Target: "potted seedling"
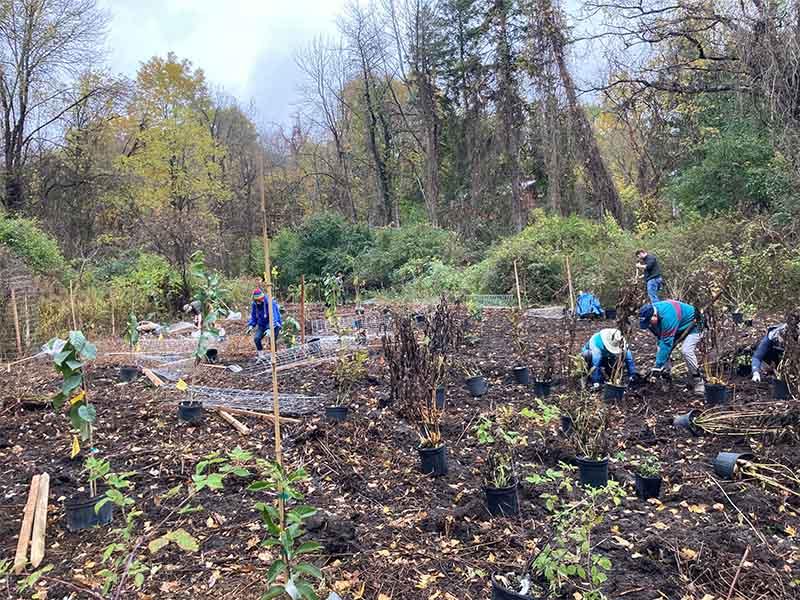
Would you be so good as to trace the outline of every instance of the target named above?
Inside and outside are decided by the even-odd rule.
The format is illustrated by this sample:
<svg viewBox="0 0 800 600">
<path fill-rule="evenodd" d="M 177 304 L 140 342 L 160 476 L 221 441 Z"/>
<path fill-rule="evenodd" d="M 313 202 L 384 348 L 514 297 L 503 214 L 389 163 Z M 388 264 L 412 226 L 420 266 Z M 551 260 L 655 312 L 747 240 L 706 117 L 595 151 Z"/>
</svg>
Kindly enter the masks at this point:
<svg viewBox="0 0 800 600">
<path fill-rule="evenodd" d="M 465 385 L 470 395 L 476 398 L 484 396 L 488 391 L 488 383 L 486 379 L 477 368 L 467 364 L 462 364 L 462 373 L 463 371 Z"/>
<path fill-rule="evenodd" d="M 736 368 L 736 372 L 737 376 L 742 377 L 748 377 L 751 373 L 752 355 L 748 352 L 743 352 L 738 354 L 737 355 L 735 361 Z"/>
<path fill-rule="evenodd" d="M 703 367 L 706 381 L 704 394 L 706 404 L 710 406 L 727 403 L 729 392 L 727 384 L 728 366 L 729 362 L 722 359 L 725 354 L 726 347 L 729 337 L 724 327 L 724 322 L 721 313 L 716 306 L 712 304 L 703 313 L 705 325 L 705 332 L 701 342 L 703 353 Z"/>
<path fill-rule="evenodd" d="M 140 334 L 138 329 L 139 325 L 137 317 L 131 312 L 126 323 L 124 335 L 124 339 L 129 348 L 132 366 L 122 366 L 120 369 L 120 379 L 124 382 L 130 382 L 136 379 L 139 374 L 139 369 L 136 363 L 136 349 L 139 342 L 139 338 Z"/>
<path fill-rule="evenodd" d="M 573 445 L 576 455 L 576 461 L 579 468 L 580 482 L 591 487 L 604 487 L 608 482 L 608 448 L 607 431 L 609 415 L 607 408 L 595 395 L 581 390 L 570 400 L 572 424 L 569 439 Z"/>
<path fill-rule="evenodd" d="M 527 339 L 526 339 L 524 311 L 515 307 L 507 313 L 507 318 L 510 329 L 513 349 L 517 364 L 512 369 L 515 384 L 528 385 L 529 381 L 529 371 L 528 367 L 524 365 L 528 350 Z"/>
<path fill-rule="evenodd" d="M 325 407 L 325 414 L 327 419 L 334 422 L 341 422 L 346 419 L 353 389 L 356 383 L 366 375 L 367 352 L 363 350 L 350 351 L 346 346 L 342 345 L 336 360 L 333 375 L 336 391 L 335 399 L 333 404 Z"/>
<path fill-rule="evenodd" d="M 484 490 L 488 511 L 493 516 L 510 516 L 517 515 L 519 511 L 518 492 L 518 480 L 515 468 L 514 451 L 516 447 L 525 445 L 527 441 L 526 437 L 513 430 L 517 412 L 509 407 L 500 407 L 494 417 L 482 416 L 475 430 L 479 444 L 487 446 L 488 450 L 484 476 Z"/>
<path fill-rule="evenodd" d="M 62 377 L 61 389 L 52 399 L 55 410 L 59 410 L 68 405 L 70 422 L 74 428 L 78 430 L 78 435 L 73 438 L 72 458 L 78 455 L 81 443 L 88 442 L 89 446 L 93 446 L 93 425 L 96 420 L 96 410 L 89 400 L 89 386 L 85 370 L 89 362 L 95 359 L 97 355 L 96 347 L 87 340 L 81 331 L 70 331 L 67 340 L 53 338 L 47 345 L 47 352 L 52 358 L 55 369 Z M 88 493 L 79 493 L 68 499 L 65 504 L 67 521 L 73 531 L 111 522 L 110 511 L 95 511 L 97 491 L 97 478 L 90 470 L 88 481 Z"/>
<path fill-rule="evenodd" d="M 626 371 L 626 359 L 627 345 L 624 337 L 621 343 L 621 351 L 616 357 L 614 361 L 608 381 L 605 382 L 603 392 L 605 401 L 612 402 L 621 400 L 624 396 L 626 389 L 624 382 L 624 375 Z"/>
<path fill-rule="evenodd" d="M 544 355 L 539 363 L 541 365 L 535 370 L 534 379 L 534 395 L 539 398 L 545 398 L 550 395 L 553 381 L 554 369 L 554 357 L 557 351 L 555 347 L 548 345 L 545 351 Z"/>
<path fill-rule="evenodd" d="M 635 475 L 635 487 L 637 495 L 640 499 L 645 500 L 659 497 L 662 483 L 661 470 L 661 466 L 657 456 L 653 454 L 649 454 L 640 462 Z"/>
<path fill-rule="evenodd" d="M 222 285 L 219 275 L 207 271 L 205 267 L 202 253 L 197 252 L 192 257 L 192 273 L 195 285 L 195 293 L 193 301 L 200 309 L 199 328 L 199 333 L 193 355 L 195 360 L 192 372 L 192 383 L 195 380 L 199 364 L 207 359 L 210 344 L 219 339 L 220 333 L 216 327 L 216 323 L 223 311 L 223 297 L 226 292 Z M 199 421 L 202 417 L 203 402 L 194 399 L 194 385 L 188 386 L 183 385 L 184 390 L 188 389 L 188 398 L 179 402 L 178 411 L 179 418 L 186 422 L 193 423 Z"/>
</svg>

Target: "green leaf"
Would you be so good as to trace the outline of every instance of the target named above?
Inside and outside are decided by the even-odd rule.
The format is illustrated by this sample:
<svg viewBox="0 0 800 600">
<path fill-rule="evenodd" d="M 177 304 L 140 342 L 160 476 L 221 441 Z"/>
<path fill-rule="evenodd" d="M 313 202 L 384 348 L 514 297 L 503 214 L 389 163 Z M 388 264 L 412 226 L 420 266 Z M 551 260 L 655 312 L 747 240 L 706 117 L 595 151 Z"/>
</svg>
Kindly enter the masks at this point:
<svg viewBox="0 0 800 600">
<path fill-rule="evenodd" d="M 134 576 L 134 585 L 137 589 L 141 589 L 144 583 L 144 574 L 142 573 L 136 573 Z"/>
<path fill-rule="evenodd" d="M 285 594 L 285 590 L 283 586 L 271 586 L 260 598 L 260 600 L 272 600 L 281 596 Z"/>
<path fill-rule="evenodd" d="M 111 501 L 112 500 L 108 497 L 104 497 L 94 505 L 94 511 L 97 515 L 104 505 Z"/>
<path fill-rule="evenodd" d="M 184 529 L 180 528 L 167 534 L 170 540 L 174 541 L 183 551 L 194 552 L 198 550 L 199 546 L 196 539 Z"/>
<path fill-rule="evenodd" d="M 311 585 L 304 581 L 296 580 L 295 585 L 301 596 L 305 600 L 318 600 L 318 596 Z"/>
<path fill-rule="evenodd" d="M 268 584 L 272 584 L 278 576 L 280 574 L 286 570 L 286 562 L 280 559 L 273 562 L 273 563 L 268 571 L 266 576 Z"/>
<path fill-rule="evenodd" d="M 151 553 L 154 554 L 168 545 L 170 541 L 167 534 L 151 541 L 148 545 L 148 548 Z"/>
<path fill-rule="evenodd" d="M 205 509 L 202 505 L 195 506 L 197 507 L 187 506 L 182 508 L 177 511 L 179 515 L 196 513 L 201 512 Z"/>
<path fill-rule="evenodd" d="M 78 360 L 72 358 L 68 358 L 64 363 L 69 369 L 74 371 L 79 369 L 84 366 L 84 363 Z"/>
<path fill-rule="evenodd" d="M 63 365 L 66 360 L 73 355 L 71 348 L 66 350 L 63 350 L 57 353 L 53 357 L 53 362 L 59 366 Z"/>
<path fill-rule="evenodd" d="M 78 409 L 78 416 L 84 421 L 88 423 L 94 423 L 96 420 L 96 410 L 93 405 L 89 405 L 81 404 Z"/>
<path fill-rule="evenodd" d="M 68 397 L 70 396 L 73 391 L 80 387 L 83 378 L 81 373 L 77 373 L 69 376 L 65 378 L 62 384 L 61 393 Z"/>
<path fill-rule="evenodd" d="M 316 542 L 304 542 L 294 551 L 295 555 L 297 555 L 309 553 L 316 552 L 322 549 L 323 547 L 322 545 Z"/>
<path fill-rule="evenodd" d="M 321 580 L 324 576 L 320 569 L 312 564 L 308 563 L 301 563 L 295 566 L 295 571 Z"/>
<path fill-rule="evenodd" d="M 267 489 L 271 489 L 273 486 L 271 482 L 267 481 L 260 480 L 252 483 L 247 487 L 247 491 L 261 491 Z"/>
</svg>

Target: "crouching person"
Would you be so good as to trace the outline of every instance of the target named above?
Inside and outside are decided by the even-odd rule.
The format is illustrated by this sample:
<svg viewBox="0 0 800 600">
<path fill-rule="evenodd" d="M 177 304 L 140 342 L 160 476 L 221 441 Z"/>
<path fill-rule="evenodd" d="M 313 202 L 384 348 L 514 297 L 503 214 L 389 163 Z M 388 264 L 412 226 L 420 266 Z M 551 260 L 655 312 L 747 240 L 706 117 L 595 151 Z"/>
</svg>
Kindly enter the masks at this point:
<svg viewBox="0 0 800 600">
<path fill-rule="evenodd" d="M 769 328 L 767 333 L 760 341 L 753 354 L 751 363 L 752 379 L 755 382 L 760 382 L 763 368 L 765 363 L 775 369 L 782 359 L 784 351 L 784 339 L 788 324 L 784 323 Z"/>
<path fill-rule="evenodd" d="M 652 375 L 668 374 L 671 368 L 670 358 L 675 346 L 681 343 L 681 351 L 686 364 L 694 393 L 700 395 L 704 394 L 705 386 L 699 367 L 699 363 L 696 353 L 696 348 L 702 336 L 697 321 L 699 315 L 695 308 L 688 304 L 672 300 L 666 300 L 643 305 L 640 310 L 640 329 L 651 331 L 658 339 L 658 348 Z"/>
<path fill-rule="evenodd" d="M 268 335 L 270 328 L 268 306 L 266 295 L 261 289 L 255 289 L 252 294 L 251 315 L 248 325 L 248 334 L 255 329 L 254 342 L 257 352 L 258 359 L 264 358 L 263 343 L 263 338 Z M 273 297 L 272 302 L 272 310 L 274 331 L 275 339 L 278 339 L 282 326 L 282 320 L 278 302 Z"/>
<path fill-rule="evenodd" d="M 624 340 L 622 333 L 619 329 L 611 328 L 605 328 L 593 335 L 582 348 L 581 354 L 590 370 L 590 380 L 594 389 L 599 388 L 601 384 L 605 382 L 608 374 L 612 371 L 623 350 Z M 632 352 L 627 349 L 624 358 L 629 383 L 634 383 L 639 379 L 636 369 Z"/>
</svg>

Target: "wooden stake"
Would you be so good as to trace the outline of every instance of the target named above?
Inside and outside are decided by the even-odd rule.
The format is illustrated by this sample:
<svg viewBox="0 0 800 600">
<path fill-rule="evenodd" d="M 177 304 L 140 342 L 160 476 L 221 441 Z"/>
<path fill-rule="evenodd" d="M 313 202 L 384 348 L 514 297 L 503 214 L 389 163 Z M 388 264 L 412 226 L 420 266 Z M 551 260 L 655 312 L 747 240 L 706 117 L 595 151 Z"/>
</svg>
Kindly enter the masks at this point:
<svg viewBox="0 0 800 600">
<path fill-rule="evenodd" d="M 11 294 L 11 299 L 15 330 L 16 338 L 16 344 L 17 348 L 18 358 L 22 356 L 23 352 L 19 319 L 18 308 L 17 306 L 15 290 L 12 287 Z"/>
<path fill-rule="evenodd" d="M 28 293 L 25 293 L 24 298 L 25 322 L 25 346 L 26 348 L 30 347 L 31 341 L 30 315 L 29 309 L 28 298 Z"/>
<path fill-rule="evenodd" d="M 110 304 L 111 317 L 112 337 L 116 337 L 116 333 L 115 318 L 114 304 L 112 300 Z"/>
<path fill-rule="evenodd" d="M 23 515 L 13 568 L 13 572 L 17 574 L 21 573 L 27 563 L 27 555 L 28 547 L 30 542 L 39 487 L 40 475 L 36 474 L 32 478 L 26 504 L 24 510 Z"/>
<path fill-rule="evenodd" d="M 520 287 L 517 265 L 516 259 L 513 263 L 514 269 L 516 292 L 518 304 L 518 308 L 521 312 L 522 308 L 522 305 Z"/>
<path fill-rule="evenodd" d="M 78 330 L 77 322 L 75 306 L 74 298 L 74 294 L 73 283 L 70 279 L 70 284 L 69 290 L 71 311 L 73 330 Z"/>
<path fill-rule="evenodd" d="M 259 149 L 259 175 L 263 229 L 264 259 L 264 274 L 269 327 L 273 397 L 273 416 L 275 444 L 275 454 L 276 462 L 279 466 L 283 467 L 278 385 L 276 347 L 274 327 L 270 251 L 267 223 L 267 209 L 264 185 L 263 160 L 263 154 Z M 285 523 L 285 505 L 281 489 L 278 498 L 280 522 L 281 530 Z"/>
<path fill-rule="evenodd" d="M 155 387 L 160 387 L 164 385 L 164 381 L 160 378 L 148 368 L 142 368 L 142 372 L 151 382 Z"/>
<path fill-rule="evenodd" d="M 229 414 L 254 417 L 268 420 L 274 422 L 274 418 L 273 414 L 243 409 L 225 407 L 220 408 Z M 287 417 L 280 417 L 280 421 L 286 423 L 298 423 L 303 422 L 299 419 Z"/>
<path fill-rule="evenodd" d="M 218 409 L 217 412 L 221 418 L 231 425 L 235 429 L 242 435 L 248 435 L 250 432 L 249 428 L 235 418 L 225 410 L 221 409 Z"/>
<path fill-rule="evenodd" d="M 571 272 L 569 256 L 565 257 L 567 275 L 571 306 L 570 305 L 570 310 L 575 310 L 575 298 Z"/>
<path fill-rule="evenodd" d="M 304 274 L 301 274 L 300 283 L 300 316 L 299 314 L 300 322 L 300 343 L 305 345 L 305 281 Z"/>
<path fill-rule="evenodd" d="M 39 482 L 32 535 L 31 548 L 31 565 L 37 569 L 44 559 L 45 551 L 45 540 L 47 521 L 47 514 L 49 495 L 49 475 L 42 472 Z"/>
</svg>

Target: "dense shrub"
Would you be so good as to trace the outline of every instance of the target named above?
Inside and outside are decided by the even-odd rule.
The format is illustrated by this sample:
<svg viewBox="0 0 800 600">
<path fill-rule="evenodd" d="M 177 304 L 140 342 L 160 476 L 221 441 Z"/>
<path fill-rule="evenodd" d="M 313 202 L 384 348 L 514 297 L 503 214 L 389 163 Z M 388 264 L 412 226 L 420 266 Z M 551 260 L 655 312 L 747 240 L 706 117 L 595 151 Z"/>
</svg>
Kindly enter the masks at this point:
<svg viewBox="0 0 800 600">
<path fill-rule="evenodd" d="M 44 232 L 34 219 L 6 217 L 0 214 L 0 246 L 5 246 L 15 255 L 24 261 L 28 267 L 38 274 L 63 276 L 67 268 L 66 262 L 59 248 L 56 240 Z"/>
<path fill-rule="evenodd" d="M 124 273 L 113 276 L 110 281 L 111 292 L 116 302 L 126 310 L 133 310 L 141 316 L 156 316 L 171 312 L 177 309 L 181 301 L 181 275 L 171 267 L 166 259 L 157 255 L 142 252 Z"/>
<path fill-rule="evenodd" d="M 428 277 L 430 268 L 437 269 L 442 265 L 455 265 L 464 258 L 464 250 L 454 233 L 425 224 L 419 224 L 396 228 L 379 229 L 375 235 L 374 245 L 368 248 L 358 257 L 356 275 L 365 282 L 368 287 L 384 287 L 405 283 L 419 276 Z"/>
</svg>

